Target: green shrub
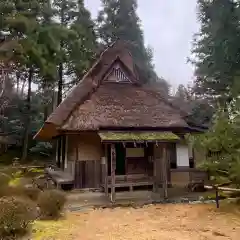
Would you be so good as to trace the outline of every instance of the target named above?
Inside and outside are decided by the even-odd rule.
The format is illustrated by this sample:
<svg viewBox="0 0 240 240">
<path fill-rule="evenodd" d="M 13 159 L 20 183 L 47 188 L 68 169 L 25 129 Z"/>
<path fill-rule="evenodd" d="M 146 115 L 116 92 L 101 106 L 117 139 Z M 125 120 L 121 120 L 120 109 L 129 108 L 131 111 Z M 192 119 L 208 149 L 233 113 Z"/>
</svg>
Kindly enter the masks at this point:
<svg viewBox="0 0 240 240">
<path fill-rule="evenodd" d="M 36 218 L 37 214 L 36 207 L 30 200 L 24 198 L 18 197 L 3 197 L 1 198 L 0 199 L 0 235 L 1 239 L 6 239 L 3 237 L 10 236 L 18 236 L 18 235 L 27 233 L 31 224 Z"/>
<path fill-rule="evenodd" d="M 40 192 L 37 203 L 38 203 L 38 207 L 40 208 L 40 212 L 41 218 L 53 219 L 59 217 L 62 212 L 64 205 L 66 201 L 66 196 L 64 192 L 57 190 L 47 190 L 43 192 Z"/>
<path fill-rule="evenodd" d="M 17 196 L 24 197 L 28 199 L 33 201 L 37 201 L 39 193 L 40 193 L 40 189 L 32 187 L 26 187 L 19 185 L 21 186 L 8 186 L 4 185 L 6 186 L 0 186 L 0 197 L 9 196 Z"/>
</svg>

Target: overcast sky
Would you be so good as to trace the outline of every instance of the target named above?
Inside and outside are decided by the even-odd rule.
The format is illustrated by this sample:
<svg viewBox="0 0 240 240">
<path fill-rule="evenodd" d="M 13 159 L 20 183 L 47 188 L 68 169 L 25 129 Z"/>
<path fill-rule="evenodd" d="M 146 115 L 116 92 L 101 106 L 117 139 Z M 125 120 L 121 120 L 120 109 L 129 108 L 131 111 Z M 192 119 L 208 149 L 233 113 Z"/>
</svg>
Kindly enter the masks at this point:
<svg viewBox="0 0 240 240">
<path fill-rule="evenodd" d="M 190 55 L 193 36 L 198 30 L 198 26 L 196 14 L 196 0 L 138 0 L 138 13 L 141 20 L 145 38 L 145 43 L 153 48 L 154 52 L 154 63 L 158 75 L 164 77 L 175 89 L 178 84 L 187 84 L 192 81 L 193 75 L 193 67 L 187 63 L 187 59 Z M 96 18 L 100 6 L 100 0 L 85 0 L 86 7 L 91 11 L 93 18 Z"/>
</svg>

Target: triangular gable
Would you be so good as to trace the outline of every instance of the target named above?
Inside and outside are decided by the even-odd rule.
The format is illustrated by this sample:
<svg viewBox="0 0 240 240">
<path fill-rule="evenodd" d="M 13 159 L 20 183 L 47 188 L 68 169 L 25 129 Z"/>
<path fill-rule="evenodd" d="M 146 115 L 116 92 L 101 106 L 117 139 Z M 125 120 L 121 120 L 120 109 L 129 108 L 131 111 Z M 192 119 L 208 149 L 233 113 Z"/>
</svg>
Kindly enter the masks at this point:
<svg viewBox="0 0 240 240">
<path fill-rule="evenodd" d="M 129 76 L 120 65 L 119 63 L 115 63 L 114 65 L 108 72 L 103 80 L 103 82 L 107 82 L 124 83 L 132 83 Z"/>
<path fill-rule="evenodd" d="M 138 83 L 138 81 L 134 72 L 132 72 L 126 64 L 121 57 L 117 56 L 115 60 L 112 63 L 109 68 L 106 72 L 102 79 L 102 82 L 117 83 Z"/>
</svg>

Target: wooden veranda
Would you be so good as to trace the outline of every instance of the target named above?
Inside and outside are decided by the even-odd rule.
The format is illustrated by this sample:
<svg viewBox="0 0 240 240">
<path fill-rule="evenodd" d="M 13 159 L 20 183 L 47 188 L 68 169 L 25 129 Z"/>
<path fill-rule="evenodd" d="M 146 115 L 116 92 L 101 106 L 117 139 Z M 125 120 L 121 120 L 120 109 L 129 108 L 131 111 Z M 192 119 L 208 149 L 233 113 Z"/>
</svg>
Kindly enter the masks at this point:
<svg viewBox="0 0 240 240">
<path fill-rule="evenodd" d="M 169 166 L 167 162 L 167 152 L 166 143 L 161 143 L 162 154 L 162 158 L 153 158 L 153 170 L 152 175 L 140 174 L 136 174 L 116 175 L 116 148 L 114 143 L 109 144 L 105 144 L 105 148 L 107 148 L 107 145 L 110 145 L 110 162 L 105 157 L 103 164 L 102 172 L 103 180 L 102 186 L 105 192 L 106 196 L 110 196 L 110 200 L 114 203 L 116 199 L 116 188 L 128 187 L 132 191 L 134 187 L 147 186 L 152 187 L 154 192 L 158 192 L 160 187 L 163 191 L 163 198 L 168 198 L 168 172 L 170 171 Z M 108 176 L 109 162 L 110 164 L 110 176 Z M 109 191 L 110 188 L 110 193 Z"/>
</svg>

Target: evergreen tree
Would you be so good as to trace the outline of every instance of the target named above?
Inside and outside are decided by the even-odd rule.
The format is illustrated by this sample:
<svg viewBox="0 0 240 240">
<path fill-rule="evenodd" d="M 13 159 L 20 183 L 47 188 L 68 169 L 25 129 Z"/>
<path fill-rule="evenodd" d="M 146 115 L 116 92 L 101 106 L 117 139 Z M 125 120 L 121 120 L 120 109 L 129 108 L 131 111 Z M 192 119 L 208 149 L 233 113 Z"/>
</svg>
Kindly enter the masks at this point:
<svg viewBox="0 0 240 240">
<path fill-rule="evenodd" d="M 175 98 L 183 101 L 187 101 L 191 98 L 191 94 L 189 90 L 190 89 L 188 89 L 182 84 L 181 83 L 178 87 L 177 92 L 175 94 Z"/>
<path fill-rule="evenodd" d="M 31 105 L 32 91 L 32 86 L 33 80 L 39 77 L 39 76 L 48 75 L 50 71 L 49 64 L 49 59 L 45 58 L 47 49 L 47 38 L 45 43 L 42 38 L 45 26 L 43 25 L 41 20 L 42 14 L 42 10 L 47 0 L 43 0 L 35 1 L 37 0 L 20 1 L 12 0 L 9 8 L 3 12 L 2 21 L 2 33 L 5 33 L 5 38 L 0 49 L 1 59 L 6 64 L 10 64 L 14 66 L 13 68 L 16 74 L 17 82 L 23 78 L 27 85 L 27 92 L 24 107 L 22 110 L 24 131 L 23 138 L 23 148 L 22 159 L 25 160 L 27 156 L 28 150 L 29 136 L 31 128 L 31 123 L 33 118 Z M 5 4 L 2 5 L 6 9 Z"/>
<path fill-rule="evenodd" d="M 156 75 L 153 70 L 152 59 L 152 52 L 150 48 L 145 48 L 144 41 L 143 33 L 140 24 L 140 20 L 137 14 L 137 0 L 102 0 L 102 9 L 99 13 L 98 20 L 98 33 L 101 40 L 105 45 L 108 45 L 115 41 L 119 39 L 124 40 L 129 43 L 129 49 L 135 60 L 141 73 L 142 81 L 147 82 L 151 80 L 156 81 Z"/>
<path fill-rule="evenodd" d="M 44 119 L 45 121 L 50 113 L 49 109 L 52 104 L 52 97 L 57 81 L 57 71 L 58 57 L 60 54 L 60 42 L 61 36 L 67 34 L 65 30 L 60 27 L 58 23 L 53 20 L 54 14 L 54 10 L 51 4 L 51 0 L 45 0 L 42 8 L 41 17 L 41 30 L 40 30 L 38 43 L 43 47 L 43 56 L 45 60 L 46 58 L 46 63 L 48 71 L 46 71 L 40 75 L 37 83 L 41 92 L 42 90 L 42 103 L 44 107 Z"/>
<path fill-rule="evenodd" d="M 76 8 L 77 8 L 76 1 L 72 0 L 54 0 L 53 3 L 54 8 L 55 12 L 55 16 L 60 22 L 61 27 L 64 28 L 69 28 L 71 22 L 74 20 L 75 16 Z M 58 68 L 58 96 L 57 100 L 58 104 L 60 104 L 62 100 L 63 96 L 64 76 L 64 64 L 67 62 L 68 58 L 67 59 L 68 40 L 72 38 L 70 38 L 63 36 L 62 37 L 60 41 L 60 50 Z"/>
<path fill-rule="evenodd" d="M 195 147 L 203 153 L 206 153 L 207 158 L 202 167 L 204 167 L 210 174 L 214 178 L 217 183 L 228 183 L 230 182 L 239 186 L 240 186 L 240 160 L 239 153 L 240 149 L 239 132 L 239 102 L 235 104 L 230 113 L 231 119 L 229 117 L 226 113 L 224 109 L 220 109 L 217 113 L 214 119 L 214 124 L 209 130 L 209 131 L 194 138 L 195 142 Z"/>
<path fill-rule="evenodd" d="M 31 101 L 32 85 L 34 74 L 35 69 L 44 69 L 45 67 L 44 60 L 41 55 L 41 49 L 37 43 L 38 39 L 39 26 L 38 19 L 41 7 L 41 1 L 29 1 L 31 0 L 23 2 L 21 1 L 12 1 L 12 11 L 5 20 L 6 25 L 8 28 L 9 35 L 8 37 L 12 39 L 13 43 L 17 39 L 17 43 L 11 53 L 11 61 L 15 62 L 16 66 L 21 66 L 22 72 L 26 71 L 27 83 L 27 93 L 26 102 L 24 110 L 25 117 L 24 128 L 23 147 L 22 156 L 22 160 L 26 160 L 28 149 L 29 136 L 31 120 Z"/>
<path fill-rule="evenodd" d="M 209 101 L 207 98 L 200 98 L 194 94 L 193 89 L 189 87 L 191 86 L 185 87 L 184 85 L 180 84 L 175 94 L 172 98 L 172 103 L 184 112 L 187 116 L 186 118 L 189 124 L 202 126 L 210 126 L 214 112 L 214 110 L 213 106 Z"/>
<path fill-rule="evenodd" d="M 196 71 L 195 92 L 198 94 L 210 97 L 214 100 L 218 100 L 222 106 L 223 105 L 231 101 L 233 97 L 232 91 L 238 78 L 240 67 L 240 40 L 239 17 L 239 6 L 237 1 L 227 0 L 215 0 L 211 1 L 203 0 L 198 0 L 199 18 L 201 25 L 200 31 L 195 40 L 193 51 L 195 58 L 194 62 L 196 67 Z"/>
<path fill-rule="evenodd" d="M 69 53 L 68 74 L 74 74 L 73 78 L 73 84 L 79 81 L 90 67 L 96 53 L 97 42 L 96 41 L 96 35 L 94 29 L 94 23 L 91 18 L 90 12 L 85 8 L 83 0 L 78 0 L 77 10 L 75 13 L 75 21 L 71 24 L 71 28 L 74 32 L 76 34 L 74 39 L 70 42 Z M 70 86 L 71 88 L 71 83 Z"/>
</svg>

